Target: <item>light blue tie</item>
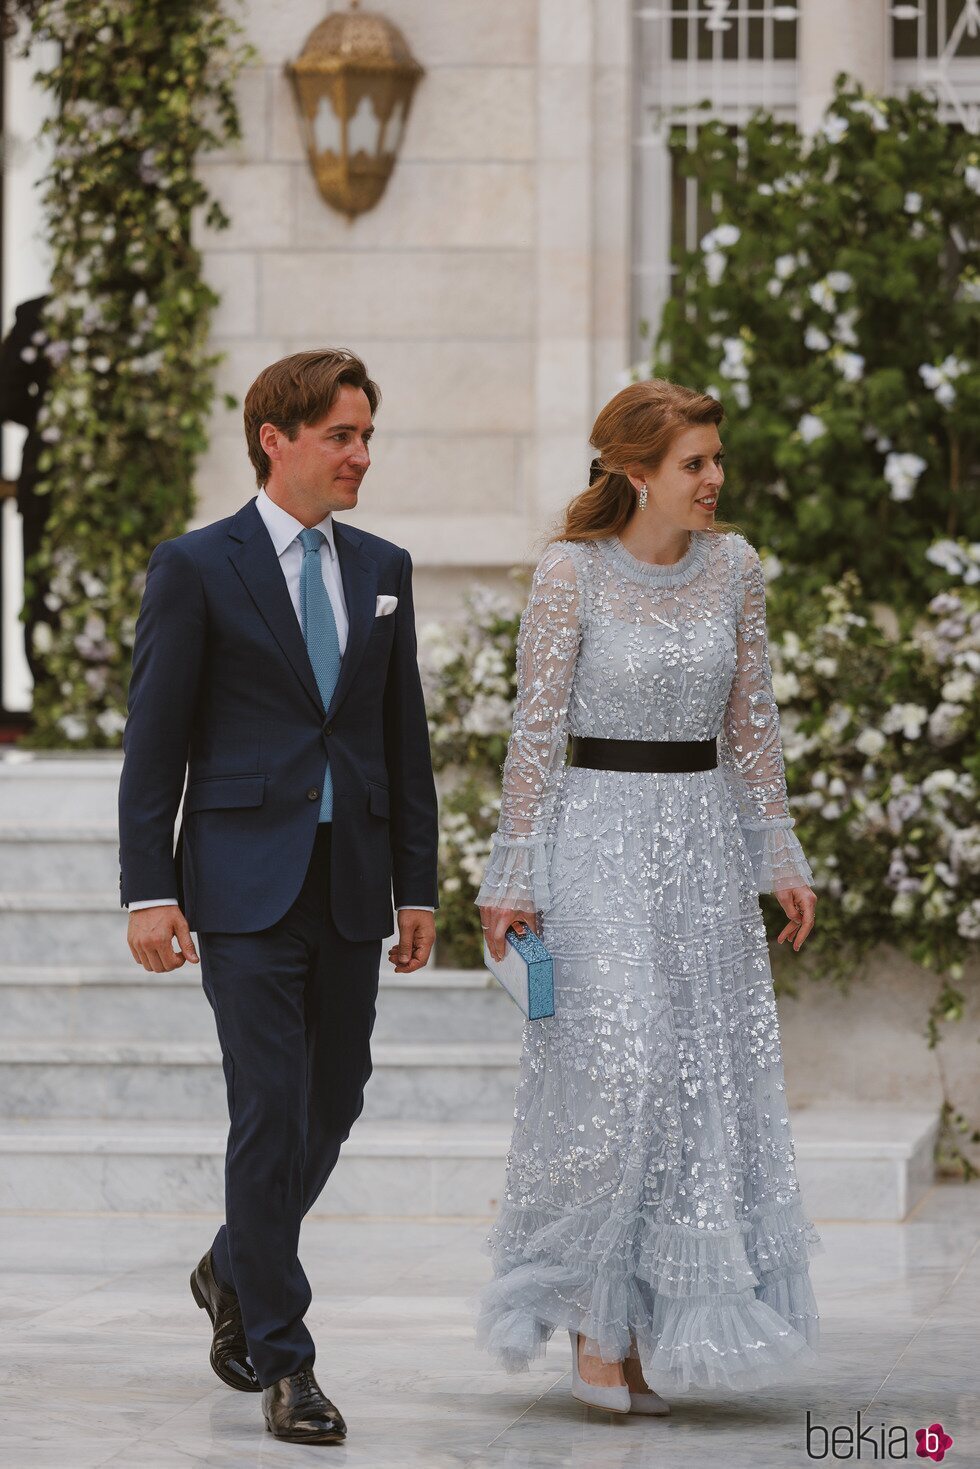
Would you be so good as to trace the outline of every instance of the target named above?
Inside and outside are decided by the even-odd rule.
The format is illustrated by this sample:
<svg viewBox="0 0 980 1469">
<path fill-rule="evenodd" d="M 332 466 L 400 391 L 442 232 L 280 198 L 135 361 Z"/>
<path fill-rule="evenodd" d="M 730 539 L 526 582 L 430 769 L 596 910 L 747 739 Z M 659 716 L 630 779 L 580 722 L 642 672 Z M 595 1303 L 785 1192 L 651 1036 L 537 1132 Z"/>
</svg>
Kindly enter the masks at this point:
<svg viewBox="0 0 980 1469">
<path fill-rule="evenodd" d="M 324 584 L 320 556 L 320 547 L 326 540 L 325 534 L 317 528 L 301 530 L 299 537 L 305 552 L 301 569 L 300 592 L 303 634 L 324 708 L 328 710 L 339 676 L 341 660 L 337 627 L 330 599 Z M 333 805 L 332 778 L 328 762 L 324 777 L 319 822 L 331 821 Z"/>
</svg>

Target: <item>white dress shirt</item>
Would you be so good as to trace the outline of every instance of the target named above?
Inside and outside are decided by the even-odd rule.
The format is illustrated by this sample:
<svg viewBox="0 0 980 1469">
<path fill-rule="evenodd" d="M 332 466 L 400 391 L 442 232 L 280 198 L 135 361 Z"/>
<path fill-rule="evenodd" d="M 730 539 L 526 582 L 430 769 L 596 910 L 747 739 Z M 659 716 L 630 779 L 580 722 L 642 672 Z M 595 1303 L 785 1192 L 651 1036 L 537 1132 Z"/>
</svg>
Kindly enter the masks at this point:
<svg viewBox="0 0 980 1469">
<path fill-rule="evenodd" d="M 299 537 L 304 525 L 270 498 L 262 486 L 256 496 L 256 506 L 274 546 L 296 616 L 302 629 L 300 589 L 302 563 L 306 553 Z M 345 652 L 349 627 L 349 620 L 335 544 L 332 515 L 328 513 L 316 526 L 326 536 L 319 552 L 322 576 L 335 618 L 341 658 Z M 127 905 L 129 912 L 156 906 L 176 905 L 176 898 L 156 900 L 140 900 Z M 424 911 L 435 911 L 432 907 L 425 906 Z M 401 905 L 419 907 L 424 905 Z"/>
</svg>

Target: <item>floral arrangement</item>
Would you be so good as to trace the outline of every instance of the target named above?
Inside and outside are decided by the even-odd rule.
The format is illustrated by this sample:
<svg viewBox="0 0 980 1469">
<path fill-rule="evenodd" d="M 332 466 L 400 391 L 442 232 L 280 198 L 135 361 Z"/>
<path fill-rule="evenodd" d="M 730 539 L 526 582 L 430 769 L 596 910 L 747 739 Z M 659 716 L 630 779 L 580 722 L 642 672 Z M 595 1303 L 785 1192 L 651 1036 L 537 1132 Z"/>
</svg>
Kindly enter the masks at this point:
<svg viewBox="0 0 980 1469">
<path fill-rule="evenodd" d="M 192 222 L 201 217 L 212 228 L 228 223 L 195 174 L 197 153 L 240 135 L 233 81 L 248 52 L 219 0 L 40 0 L 31 38 L 56 43 L 59 59 L 36 79 L 57 104 L 44 129 L 53 153 L 42 189 L 53 262 L 50 303 L 45 315 L 46 352 L 52 364 L 50 388 L 38 418 L 42 442 L 40 492 L 52 497 L 45 542 L 26 576 L 42 582 L 50 618 L 36 627 L 35 647 L 50 675 L 36 689 L 33 730 L 23 744 L 85 748 L 118 746 L 125 721 L 130 653 L 148 558 L 155 544 L 184 530 L 193 506 L 193 468 L 205 442 L 217 357 L 207 349 L 210 317 L 217 298 L 202 280 L 200 255 L 192 242 Z"/>
<path fill-rule="evenodd" d="M 938 538 L 980 540 L 980 366 L 976 357 L 980 287 L 980 142 L 939 118 L 936 101 L 922 94 L 882 99 L 839 76 L 832 104 L 812 137 L 760 111 L 735 135 L 718 121 L 706 121 L 693 148 L 677 135 L 679 165 L 718 210 L 698 249 L 677 256 L 675 292 L 665 308 L 650 361 L 638 365 L 633 376 L 669 376 L 722 398 L 731 414 L 723 430 L 731 469 L 726 497 L 750 529 L 753 542 L 772 548 L 803 593 L 815 593 L 854 566 L 868 594 L 895 607 L 921 596 L 927 549 Z M 942 584 L 933 574 L 927 595 Z"/>
</svg>

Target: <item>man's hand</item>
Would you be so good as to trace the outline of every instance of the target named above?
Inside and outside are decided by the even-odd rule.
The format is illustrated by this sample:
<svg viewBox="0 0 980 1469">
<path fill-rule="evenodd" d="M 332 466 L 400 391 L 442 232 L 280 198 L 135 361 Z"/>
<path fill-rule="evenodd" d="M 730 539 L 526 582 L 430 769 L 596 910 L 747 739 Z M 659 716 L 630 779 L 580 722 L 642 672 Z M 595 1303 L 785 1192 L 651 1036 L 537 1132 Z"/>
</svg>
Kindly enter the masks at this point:
<svg viewBox="0 0 980 1469">
<path fill-rule="evenodd" d="M 487 907 L 480 907 L 481 923 L 491 955 L 498 961 L 503 959 L 506 945 L 505 935 L 512 925 L 516 925 L 518 934 L 522 923 L 533 930 L 536 934 L 540 934 L 537 915 L 535 912 Z"/>
<path fill-rule="evenodd" d="M 402 908 L 397 913 L 399 940 L 389 951 L 388 958 L 395 968 L 395 973 L 412 973 L 424 966 L 428 961 L 436 936 L 434 914 L 425 910 Z"/>
<path fill-rule="evenodd" d="M 809 886 L 803 885 L 795 887 L 781 889 L 774 894 L 790 921 L 778 936 L 777 942 L 781 944 L 786 939 L 791 940 L 794 951 L 798 951 L 813 928 L 817 896 Z"/>
<path fill-rule="evenodd" d="M 135 961 L 150 972 L 165 973 L 180 967 L 188 960 L 198 964 L 199 958 L 192 941 L 189 927 L 179 905 L 173 904 L 137 910 L 129 915 L 128 942 Z M 173 940 L 176 936 L 180 951 L 174 951 Z"/>
</svg>

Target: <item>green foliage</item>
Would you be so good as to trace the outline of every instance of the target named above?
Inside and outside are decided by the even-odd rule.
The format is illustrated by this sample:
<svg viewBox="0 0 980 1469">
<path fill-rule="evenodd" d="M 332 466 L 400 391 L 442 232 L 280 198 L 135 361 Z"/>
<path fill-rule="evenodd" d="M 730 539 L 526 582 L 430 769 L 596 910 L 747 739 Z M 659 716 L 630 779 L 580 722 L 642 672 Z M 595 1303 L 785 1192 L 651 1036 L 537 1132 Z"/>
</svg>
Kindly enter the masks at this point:
<svg viewBox="0 0 980 1469">
<path fill-rule="evenodd" d="M 239 40 L 239 29 L 217 0 L 52 0 L 37 9 L 32 39 L 58 44 L 59 60 L 36 78 L 57 106 L 45 130 L 54 154 L 42 187 L 53 261 L 50 307 L 45 315 L 53 380 L 42 413 L 41 492 L 52 496 L 45 543 L 26 575 L 50 587 L 45 601 L 51 616 L 37 631 L 36 646 L 50 675 L 36 690 L 33 732 L 25 744 L 82 748 L 118 746 L 125 720 L 130 654 L 147 561 L 155 544 L 184 530 L 193 508 L 193 469 L 205 443 L 217 357 L 207 347 L 211 314 L 217 298 L 202 280 L 200 255 L 192 241 L 192 221 L 219 228 L 228 222 L 195 173 L 197 154 L 240 135 L 233 82 L 248 53 Z"/>
<path fill-rule="evenodd" d="M 853 566 L 869 596 L 897 606 L 943 585 L 923 559 L 936 535 L 980 540 L 980 146 L 975 138 L 940 120 L 934 101 L 920 94 L 882 100 L 841 76 L 822 126 L 812 139 L 759 111 L 738 136 L 710 120 L 680 165 L 717 205 L 717 223 L 697 249 L 677 258 L 678 290 L 665 308 L 649 372 L 706 389 L 726 402 L 729 479 L 722 510 L 777 554 L 801 592 L 815 593 Z"/>
</svg>

